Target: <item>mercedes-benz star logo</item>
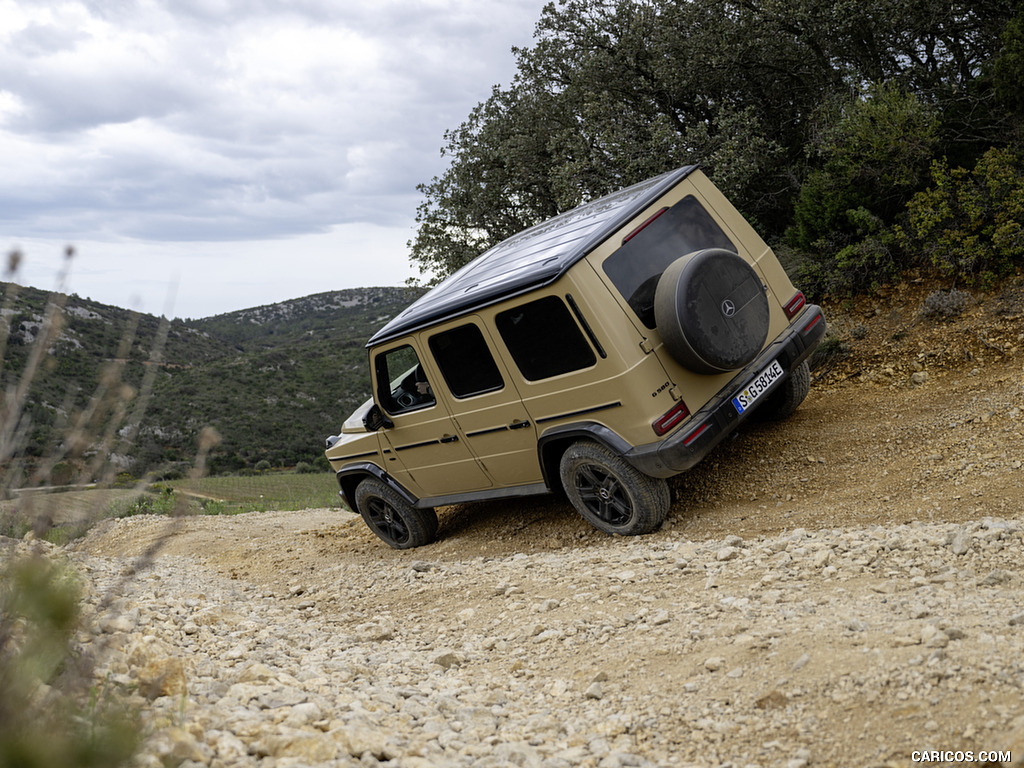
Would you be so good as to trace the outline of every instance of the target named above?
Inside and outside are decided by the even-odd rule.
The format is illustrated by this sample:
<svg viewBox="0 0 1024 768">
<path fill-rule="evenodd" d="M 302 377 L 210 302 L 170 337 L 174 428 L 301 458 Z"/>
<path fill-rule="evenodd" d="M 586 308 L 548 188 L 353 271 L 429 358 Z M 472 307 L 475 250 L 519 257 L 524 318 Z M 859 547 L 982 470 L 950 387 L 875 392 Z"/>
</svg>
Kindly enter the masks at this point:
<svg viewBox="0 0 1024 768">
<path fill-rule="evenodd" d="M 736 311 L 736 306 L 731 300 L 727 299 L 722 302 L 721 308 L 723 315 L 727 317 L 731 317 L 735 315 Z"/>
</svg>

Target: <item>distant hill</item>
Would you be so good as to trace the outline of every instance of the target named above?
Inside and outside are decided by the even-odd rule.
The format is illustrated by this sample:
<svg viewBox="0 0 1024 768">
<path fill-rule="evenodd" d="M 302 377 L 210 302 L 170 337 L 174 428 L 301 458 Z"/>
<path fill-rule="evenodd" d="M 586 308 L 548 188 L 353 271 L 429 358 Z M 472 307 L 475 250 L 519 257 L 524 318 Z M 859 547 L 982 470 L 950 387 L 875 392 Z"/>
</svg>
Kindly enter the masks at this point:
<svg viewBox="0 0 1024 768">
<path fill-rule="evenodd" d="M 109 439 L 124 469 L 137 478 L 146 473 L 173 474 L 193 462 L 201 429 L 212 425 L 222 439 L 211 455 L 211 472 L 239 471 L 265 459 L 275 466 L 291 466 L 301 461 L 322 463 L 323 442 L 370 393 L 364 344 L 371 334 L 418 295 L 408 288 L 364 288 L 330 292 L 197 320 L 171 320 L 161 358 L 153 361 L 162 319 L 70 295 L 57 297 L 61 326 L 28 390 L 21 423 L 24 436 L 21 452 L 31 462 L 65 440 L 70 425 L 84 419 L 87 437 L 72 458 L 84 465 L 97 450 L 107 425 L 120 408 L 130 414 L 134 404 L 116 396 L 125 392 L 117 384 L 126 384 L 139 392 L 148 370 L 152 373 L 152 394 L 131 445 L 115 445 L 134 432 L 127 420 Z M 49 293 L 0 282 L 4 297 L 2 311 L 9 333 L 0 325 L 0 340 L 6 337 L 0 386 L 10 393 L 22 378 L 34 344 L 41 343 Z"/>
</svg>

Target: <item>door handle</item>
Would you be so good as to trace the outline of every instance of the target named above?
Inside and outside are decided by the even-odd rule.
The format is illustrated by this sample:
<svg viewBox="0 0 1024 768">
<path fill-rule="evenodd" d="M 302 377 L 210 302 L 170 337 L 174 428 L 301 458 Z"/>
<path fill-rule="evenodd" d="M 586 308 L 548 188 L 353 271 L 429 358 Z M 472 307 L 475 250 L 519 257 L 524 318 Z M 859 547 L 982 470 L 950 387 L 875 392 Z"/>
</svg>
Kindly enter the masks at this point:
<svg viewBox="0 0 1024 768">
<path fill-rule="evenodd" d="M 530 426 L 530 422 L 527 420 L 520 420 L 516 419 L 509 425 L 509 429 L 513 429 L 512 430 L 525 428 Z"/>
<path fill-rule="evenodd" d="M 446 434 L 440 438 L 440 443 L 450 443 L 457 442 L 459 439 L 457 435 L 450 435 Z"/>
</svg>

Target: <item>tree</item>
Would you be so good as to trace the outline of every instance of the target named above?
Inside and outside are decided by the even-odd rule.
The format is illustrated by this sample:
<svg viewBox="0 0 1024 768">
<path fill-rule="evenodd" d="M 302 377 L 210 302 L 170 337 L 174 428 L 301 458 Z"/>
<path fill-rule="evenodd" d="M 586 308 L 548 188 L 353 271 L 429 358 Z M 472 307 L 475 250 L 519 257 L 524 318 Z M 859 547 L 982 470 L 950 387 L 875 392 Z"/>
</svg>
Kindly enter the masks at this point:
<svg viewBox="0 0 1024 768">
<path fill-rule="evenodd" d="M 795 205 L 793 227 L 789 237 L 796 246 L 805 250 L 832 251 L 840 249 L 862 234 L 863 215 L 854 215 L 859 211 L 890 224 L 913 194 L 927 181 L 929 165 L 937 144 L 938 114 L 913 94 L 889 84 L 872 85 L 852 100 L 822 110 L 821 127 L 808 145 L 807 152 L 823 164 L 810 173 L 802 187 Z"/>
<path fill-rule="evenodd" d="M 1024 18 L 1022 14 L 1024 3 L 1018 2 L 1016 15 L 1007 25 L 1001 37 L 1004 46 L 992 66 L 995 94 L 1003 106 L 1017 114 L 1024 113 Z"/>
<path fill-rule="evenodd" d="M 1014 13 L 1013 0 L 984 0 L 970 4 L 948 0 L 867 0 L 857 3 L 822 0 L 564 0 L 546 6 L 536 27 L 534 46 L 516 50 L 517 73 L 510 87 L 495 89 L 461 127 L 446 134 L 443 153 L 452 163 L 442 175 L 419 187 L 425 198 L 418 211 L 418 234 L 411 244 L 412 258 L 426 275 L 438 280 L 509 235 L 584 201 L 679 165 L 699 162 L 741 210 L 771 238 L 787 230 L 802 184 L 828 162 L 828 157 L 806 151 L 824 104 L 846 104 L 873 83 L 887 83 L 892 93 L 913 94 L 918 103 L 945 115 L 936 132 L 939 152 L 979 157 L 993 136 L 1009 125 L 996 106 L 983 68 L 1000 51 L 1000 37 Z M 883 138 L 893 148 L 898 137 Z"/>
</svg>

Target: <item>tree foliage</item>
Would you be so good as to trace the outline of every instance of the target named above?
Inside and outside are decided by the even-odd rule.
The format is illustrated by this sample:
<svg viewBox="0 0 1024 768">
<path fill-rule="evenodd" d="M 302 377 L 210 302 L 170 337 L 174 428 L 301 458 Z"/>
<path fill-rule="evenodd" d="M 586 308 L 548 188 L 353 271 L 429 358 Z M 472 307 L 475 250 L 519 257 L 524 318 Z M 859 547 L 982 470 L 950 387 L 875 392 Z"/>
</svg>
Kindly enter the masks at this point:
<svg viewBox="0 0 1024 768">
<path fill-rule="evenodd" d="M 1024 160 L 1011 150 L 994 148 L 985 154 L 971 171 L 961 168 L 950 168 L 947 162 L 936 161 L 932 167 L 933 186 L 916 196 L 910 203 L 907 239 L 910 246 L 918 249 L 943 272 L 969 283 L 980 281 L 983 285 L 1011 270 L 1014 265 L 1024 263 Z"/>
<path fill-rule="evenodd" d="M 497 87 L 461 126 L 446 133 L 443 155 L 451 160 L 447 171 L 422 186 L 417 235 L 410 245 L 412 258 L 428 279 L 438 280 L 509 235 L 589 199 L 686 163 L 698 163 L 769 239 L 796 232 L 795 245 L 811 260 L 826 250 L 833 263 L 842 249 L 862 246 L 864 226 L 881 231 L 891 226 L 907 201 L 927 183 L 929 161 L 942 155 L 970 165 L 991 145 L 1009 142 L 1017 125 L 1008 111 L 1018 96 L 1021 34 L 1013 0 L 982 0 L 973 4 L 948 0 L 670 0 L 561 0 L 546 6 L 536 26 L 533 46 L 515 50 L 518 71 L 508 87 Z"/>
</svg>

